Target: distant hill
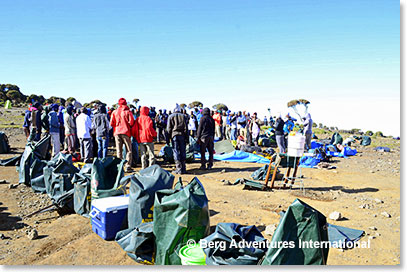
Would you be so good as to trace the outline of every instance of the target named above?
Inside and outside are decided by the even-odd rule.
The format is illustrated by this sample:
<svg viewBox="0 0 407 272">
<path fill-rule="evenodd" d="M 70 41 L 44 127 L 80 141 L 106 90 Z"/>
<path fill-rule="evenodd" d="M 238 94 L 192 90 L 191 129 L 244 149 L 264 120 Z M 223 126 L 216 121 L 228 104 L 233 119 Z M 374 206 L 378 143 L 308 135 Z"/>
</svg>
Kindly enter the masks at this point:
<svg viewBox="0 0 407 272">
<path fill-rule="evenodd" d="M 67 99 L 61 97 L 57 97 L 53 96 L 49 98 L 46 98 L 42 95 L 35 94 L 27 95 L 23 94 L 18 86 L 13 84 L 0 84 L 0 104 L 4 104 L 7 100 L 11 101 L 13 106 L 23 106 L 35 102 L 39 102 L 42 104 L 49 104 L 56 103 L 60 104 L 65 105 L 66 101 L 71 101 L 76 99 L 71 97 Z"/>
</svg>

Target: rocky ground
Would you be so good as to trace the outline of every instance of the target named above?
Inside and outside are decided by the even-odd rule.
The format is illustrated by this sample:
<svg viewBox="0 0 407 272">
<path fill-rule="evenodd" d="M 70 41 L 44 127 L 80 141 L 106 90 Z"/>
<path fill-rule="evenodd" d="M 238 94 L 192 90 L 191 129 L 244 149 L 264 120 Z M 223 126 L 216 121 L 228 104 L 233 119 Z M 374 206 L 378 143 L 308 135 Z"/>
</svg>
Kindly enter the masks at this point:
<svg viewBox="0 0 407 272">
<path fill-rule="evenodd" d="M 301 169 L 300 175 L 304 175 L 305 192 L 296 187 L 291 190 L 277 189 L 270 191 L 243 190 L 243 185 L 227 185 L 239 178 L 249 178 L 251 173 L 262 165 L 250 163 L 216 162 L 214 168 L 209 171 L 198 170 L 199 166 L 198 162 L 187 165 L 188 175 L 182 175 L 183 180 L 190 180 L 196 176 L 203 183 L 208 197 L 211 214 L 211 227 L 221 222 L 233 222 L 245 225 L 256 225 L 267 239 L 271 239 L 273 232 L 279 221 L 279 212 L 286 209 L 297 197 L 326 215 L 328 223 L 363 230 L 367 233 L 360 241 L 371 241 L 370 249 L 357 248 L 346 250 L 331 249 L 328 258 L 328 265 L 394 265 L 400 263 L 400 142 L 389 138 L 374 138 L 371 146 L 366 147 L 356 146 L 359 153 L 355 156 L 346 159 L 336 158 L 330 163 L 336 169 Z M 0 167 L 0 264 L 45 264 L 108 265 L 129 265 L 136 264 L 114 241 L 105 241 L 92 232 L 89 219 L 74 214 L 61 216 L 54 212 L 47 212 L 30 217 L 25 216 L 51 203 L 47 196 L 33 193 L 30 188 L 18 184 L 18 174 L 14 167 Z M 22 110 L 17 110 L 6 112 L 1 108 L 0 127 L 9 137 L 13 154 L 0 155 L 1 159 L 23 152 L 25 140 L 21 129 L 9 124 L 20 118 Z M 372 147 L 380 145 L 392 147 L 390 153 L 374 152 Z M 337 221 L 328 217 L 334 212 L 339 212 L 341 219 Z M 163 165 L 164 169 L 171 170 L 174 165 Z M 155 149 L 157 155 L 160 146 L 156 144 Z"/>
</svg>

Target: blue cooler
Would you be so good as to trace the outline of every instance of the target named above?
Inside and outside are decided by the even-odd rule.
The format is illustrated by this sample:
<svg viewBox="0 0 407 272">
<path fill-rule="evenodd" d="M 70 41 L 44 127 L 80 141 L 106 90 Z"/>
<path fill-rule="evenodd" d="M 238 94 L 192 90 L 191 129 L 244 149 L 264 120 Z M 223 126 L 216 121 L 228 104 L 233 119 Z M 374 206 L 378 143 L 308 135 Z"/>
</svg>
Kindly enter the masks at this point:
<svg viewBox="0 0 407 272">
<path fill-rule="evenodd" d="M 92 200 L 91 207 L 91 211 L 89 214 L 91 218 L 92 230 L 102 238 L 106 240 L 113 239 L 115 238 L 116 234 L 120 229 L 128 211 L 129 196 L 117 196 L 115 197 L 109 197 L 98 199 Z"/>
</svg>

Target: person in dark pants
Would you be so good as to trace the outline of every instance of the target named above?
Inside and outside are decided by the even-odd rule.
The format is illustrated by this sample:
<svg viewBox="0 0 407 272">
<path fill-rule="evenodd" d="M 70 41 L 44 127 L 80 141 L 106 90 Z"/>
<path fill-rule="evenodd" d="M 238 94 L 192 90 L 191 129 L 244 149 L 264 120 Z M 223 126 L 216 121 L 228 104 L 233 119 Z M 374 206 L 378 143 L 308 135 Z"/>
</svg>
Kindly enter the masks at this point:
<svg viewBox="0 0 407 272">
<path fill-rule="evenodd" d="M 275 130 L 276 140 L 279 150 L 280 153 L 284 153 L 286 152 L 286 148 L 284 138 L 284 126 L 285 122 L 284 121 L 281 117 L 281 114 L 279 114 L 275 122 L 274 126 Z"/>
<path fill-rule="evenodd" d="M 203 116 L 201 117 L 200 122 L 198 128 L 197 135 L 198 143 L 200 144 L 201 162 L 200 170 L 211 169 L 213 166 L 214 141 L 215 131 L 215 123 L 214 119 L 210 116 L 210 112 L 209 108 L 204 108 L 202 112 Z M 206 166 L 206 160 L 205 155 L 207 149 L 209 155 L 209 159 L 207 169 Z"/>
<path fill-rule="evenodd" d="M 97 157 L 100 158 L 106 158 L 107 156 L 108 151 L 109 139 L 110 121 L 108 119 L 106 111 L 106 107 L 102 104 L 98 106 L 98 111 L 94 116 L 93 121 L 92 119 L 93 124 L 93 128 L 96 130 L 97 144 L 98 149 L 97 153 Z"/>
<path fill-rule="evenodd" d="M 30 135 L 28 141 L 32 142 L 33 141 L 39 141 L 41 138 L 42 124 L 41 120 L 42 108 L 41 104 L 39 102 L 35 102 L 31 108 L 31 117 L 30 124 L 31 122 Z"/>
<path fill-rule="evenodd" d="M 167 131 L 171 140 L 173 151 L 174 158 L 176 166 L 176 171 L 175 169 L 174 174 L 186 174 L 186 144 L 189 139 L 188 135 L 187 122 L 184 114 L 182 114 L 180 106 L 177 103 L 173 113 L 169 116 L 167 124 Z M 169 141 L 166 143 L 169 144 Z"/>
</svg>

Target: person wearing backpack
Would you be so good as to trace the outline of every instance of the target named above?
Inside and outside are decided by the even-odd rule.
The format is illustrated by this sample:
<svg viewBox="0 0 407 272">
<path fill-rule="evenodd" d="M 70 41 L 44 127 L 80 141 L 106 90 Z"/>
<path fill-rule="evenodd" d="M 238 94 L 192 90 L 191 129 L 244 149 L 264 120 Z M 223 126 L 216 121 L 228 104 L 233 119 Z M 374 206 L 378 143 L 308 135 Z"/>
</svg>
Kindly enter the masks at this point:
<svg viewBox="0 0 407 272">
<path fill-rule="evenodd" d="M 182 114 L 180 106 L 177 103 L 173 113 L 168 117 L 167 128 L 168 135 L 169 135 L 167 144 L 169 144 L 169 140 L 171 140 L 176 168 L 173 174 L 186 174 L 186 144 L 189 143 L 189 138 L 188 133 L 187 122 L 184 114 Z"/>
<path fill-rule="evenodd" d="M 94 116 L 92 121 L 93 123 L 93 127 L 96 131 L 96 137 L 98 148 L 97 154 L 98 158 L 106 158 L 107 156 L 109 141 L 109 137 L 110 123 L 107 115 L 106 108 L 103 104 L 99 104 L 101 105 L 98 105 L 98 110 L 96 114 Z"/>
<path fill-rule="evenodd" d="M 127 106 L 127 102 L 124 98 L 120 98 L 118 102 L 119 107 L 113 111 L 111 119 L 110 124 L 114 131 L 114 135 L 116 144 L 116 150 L 118 159 L 123 159 L 123 144 L 126 149 L 126 158 L 127 162 L 125 166 L 125 171 L 130 173 L 132 162 L 132 146 L 130 136 L 131 138 L 131 128 L 135 122 L 133 115 L 130 111 L 129 107 Z"/>
<path fill-rule="evenodd" d="M 135 123 L 136 131 L 136 138 L 140 147 L 142 170 L 155 164 L 154 145 L 154 138 L 157 137 L 157 133 L 153 126 L 152 118 L 149 115 L 149 108 L 144 106 L 140 110 L 140 116 L 136 119 Z"/>
</svg>

